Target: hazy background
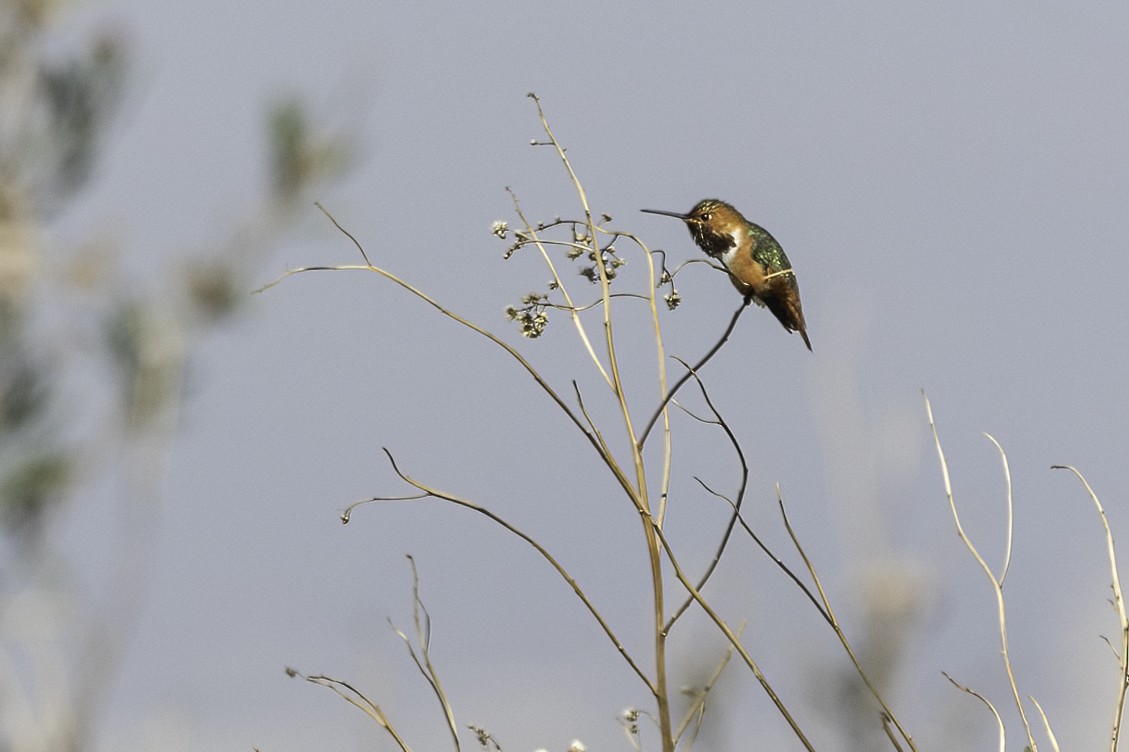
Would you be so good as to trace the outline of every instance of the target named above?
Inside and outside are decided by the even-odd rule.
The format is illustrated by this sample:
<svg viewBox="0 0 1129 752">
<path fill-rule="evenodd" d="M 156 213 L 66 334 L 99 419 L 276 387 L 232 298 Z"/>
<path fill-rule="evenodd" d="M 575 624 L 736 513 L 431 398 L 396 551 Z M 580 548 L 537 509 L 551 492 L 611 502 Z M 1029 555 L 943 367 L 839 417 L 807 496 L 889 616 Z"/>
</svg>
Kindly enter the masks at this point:
<svg viewBox="0 0 1129 752">
<path fill-rule="evenodd" d="M 134 263 L 139 288 L 175 268 L 181 255 L 230 231 L 240 208 L 264 181 L 263 111 L 280 92 L 295 92 L 360 135 L 358 168 L 318 197 L 381 264 L 522 347 L 565 393 L 572 377 L 601 405 L 601 386 L 560 314 L 540 341 L 523 342 L 501 312 L 550 278 L 532 252 L 505 262 L 490 223 L 514 219 L 507 184 L 534 221 L 580 214 L 568 180 L 552 151 L 527 145 L 542 136 L 528 91 L 538 92 L 595 209 L 680 261 L 699 254 L 679 222 L 637 213 L 643 207 L 684 211 L 707 195 L 729 200 L 780 239 L 797 268 L 814 354 L 755 309 L 703 376 L 750 458 L 749 519 L 794 563 L 774 508 L 776 482 L 850 633 L 873 661 L 895 657 L 886 696 L 924 749 L 986 748 L 996 733 L 989 713 L 943 680 L 941 669 L 988 695 L 1021 736 L 1003 674 L 990 587 L 955 535 L 922 405 L 922 387 L 932 399 L 966 527 L 995 567 L 1003 556 L 1003 483 L 990 431 L 1007 449 L 1016 490 L 1016 544 L 1008 586 L 1012 650 L 1021 691 L 1041 701 L 1063 747 L 1096 748 L 1108 738 L 1117 665 L 1099 634 L 1117 638 L 1101 526 L 1078 482 L 1050 464 L 1078 464 L 1104 501 L 1115 532 L 1129 530 L 1125 389 L 1129 263 L 1129 8 L 1123 3 L 970 2 L 546 4 L 152 2 L 86 3 L 64 29 L 118 28 L 133 45 L 132 87 L 90 190 L 53 228 L 62 237 L 109 231 Z M 402 492 L 379 450 L 387 445 L 408 474 L 491 507 L 545 542 L 590 592 L 631 648 L 646 662 L 648 583 L 638 522 L 578 434 L 505 355 L 372 274 L 301 275 L 251 300 L 243 316 L 191 353 L 186 404 L 147 567 L 147 599 L 92 749 L 391 749 L 383 731 L 326 690 L 285 678 L 284 665 L 348 680 L 378 701 L 418 750 L 448 744 L 440 711 L 384 619 L 411 626 L 409 552 L 415 555 L 434 624 L 433 655 L 461 723 L 486 726 L 507 750 L 562 749 L 577 736 L 593 750 L 628 749 L 615 716 L 650 699 L 563 582 L 526 546 L 474 514 L 436 503 L 362 508 L 344 528 L 337 515 L 351 500 Z M 747 618 L 750 648 L 820 748 L 848 748 L 837 708 L 846 662 L 827 629 L 768 561 L 740 540 L 709 589 L 732 624 Z M 695 473 L 730 494 L 737 476 L 730 451 L 715 433 L 678 417 L 669 534 L 695 569 L 711 555 L 726 509 L 690 480 Z M 745 670 L 731 665 L 699 749 L 799 748 Z M 717 338 L 739 298 L 722 277 L 695 266 L 678 278 L 685 305 L 664 319 L 669 354 L 695 359 Z M 258 282 L 296 266 L 359 262 L 353 247 L 308 205 Z M 76 568 L 97 571 L 114 558 L 100 546 L 115 484 L 98 478 L 59 527 Z M 723 653 L 714 629 L 691 618 L 672 636 L 674 685 L 698 681 Z M 649 375 L 648 330 L 628 315 L 618 333 L 640 378 Z M 655 397 L 644 380 L 633 405 L 648 416 Z M 630 254 L 624 283 L 639 285 L 640 259 Z M 596 292 L 577 276 L 570 290 L 584 300 Z"/>
</svg>

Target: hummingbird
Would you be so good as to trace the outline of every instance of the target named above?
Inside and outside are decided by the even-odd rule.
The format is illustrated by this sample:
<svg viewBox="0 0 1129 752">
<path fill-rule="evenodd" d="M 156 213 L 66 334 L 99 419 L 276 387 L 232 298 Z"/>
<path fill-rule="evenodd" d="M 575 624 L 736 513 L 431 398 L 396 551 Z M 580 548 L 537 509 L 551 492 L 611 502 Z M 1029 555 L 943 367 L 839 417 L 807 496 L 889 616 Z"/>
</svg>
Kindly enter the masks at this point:
<svg viewBox="0 0 1129 752">
<path fill-rule="evenodd" d="M 811 347 L 802 310 L 797 279 L 791 264 L 782 247 L 767 230 L 748 220 L 732 205 L 717 199 L 706 199 L 698 202 L 687 215 L 670 211 L 643 209 L 645 213 L 675 217 L 685 222 L 696 244 L 711 258 L 719 260 L 728 272 L 732 283 L 743 295 L 771 311 L 788 332 L 798 331 L 810 352 Z"/>
</svg>

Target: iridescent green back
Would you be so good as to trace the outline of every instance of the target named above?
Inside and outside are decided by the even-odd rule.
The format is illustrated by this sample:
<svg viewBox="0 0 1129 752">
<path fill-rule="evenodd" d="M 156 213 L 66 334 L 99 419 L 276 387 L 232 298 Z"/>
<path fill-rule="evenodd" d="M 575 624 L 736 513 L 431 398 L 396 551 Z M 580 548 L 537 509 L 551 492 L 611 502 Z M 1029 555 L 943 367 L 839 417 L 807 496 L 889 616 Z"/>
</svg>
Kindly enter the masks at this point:
<svg viewBox="0 0 1129 752">
<path fill-rule="evenodd" d="M 768 231 L 752 222 L 748 222 L 748 230 L 754 241 L 752 249 L 753 258 L 764 267 L 770 273 L 791 269 L 792 266 L 782 247 Z"/>
</svg>

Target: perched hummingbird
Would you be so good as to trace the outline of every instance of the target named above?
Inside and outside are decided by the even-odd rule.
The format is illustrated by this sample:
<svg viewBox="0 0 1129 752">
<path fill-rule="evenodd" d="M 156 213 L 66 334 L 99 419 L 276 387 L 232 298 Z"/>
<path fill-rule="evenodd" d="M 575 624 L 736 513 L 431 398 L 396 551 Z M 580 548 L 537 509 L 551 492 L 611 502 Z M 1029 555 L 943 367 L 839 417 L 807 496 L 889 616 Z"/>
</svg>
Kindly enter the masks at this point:
<svg viewBox="0 0 1129 752">
<path fill-rule="evenodd" d="M 748 220 L 730 204 L 716 199 L 706 199 L 697 203 L 688 214 L 644 208 L 643 212 L 679 218 L 685 222 L 695 242 L 706 254 L 722 263 L 738 291 L 769 309 L 789 332 L 798 331 L 810 352 L 811 347 L 801 306 L 798 283 L 790 261 L 780 245 L 767 230 Z"/>
</svg>

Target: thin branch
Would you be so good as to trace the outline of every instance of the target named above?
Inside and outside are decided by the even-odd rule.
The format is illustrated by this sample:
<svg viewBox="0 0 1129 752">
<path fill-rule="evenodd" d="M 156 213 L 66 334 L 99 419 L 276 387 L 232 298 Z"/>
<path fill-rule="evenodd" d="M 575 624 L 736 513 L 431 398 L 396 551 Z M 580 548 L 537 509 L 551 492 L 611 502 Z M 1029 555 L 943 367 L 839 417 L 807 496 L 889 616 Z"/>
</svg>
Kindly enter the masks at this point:
<svg viewBox="0 0 1129 752">
<path fill-rule="evenodd" d="M 1043 709 L 1038 701 L 1032 695 L 1027 696 L 1036 707 L 1041 717 L 1050 743 L 1054 752 L 1061 752 L 1057 739 L 1052 729 L 1049 721 Z"/>
<path fill-rule="evenodd" d="M 547 549 L 531 536 L 488 509 L 471 501 L 428 486 L 401 471 L 390 451 L 383 449 L 395 474 L 403 481 L 423 492 L 426 496 L 446 501 L 476 512 L 484 516 L 527 543 L 542 556 L 565 581 L 593 616 L 601 628 L 620 654 L 653 694 L 658 690 L 627 650 L 598 610 L 577 582 Z M 404 497 L 373 497 L 366 502 L 398 501 Z"/>
<path fill-rule="evenodd" d="M 545 262 L 552 273 L 555 285 L 561 292 L 570 310 L 570 314 L 582 342 L 592 360 L 608 385 L 612 387 L 612 381 L 595 351 L 587 335 L 586 331 L 564 283 L 545 247 L 546 242 L 541 239 L 524 214 L 517 196 L 513 190 L 507 187 L 518 216 L 526 227 L 526 232 L 539 250 Z M 576 247 L 578 244 L 573 243 L 569 246 Z"/>
<path fill-rule="evenodd" d="M 664 412 L 668 404 L 678 392 L 680 388 L 712 358 L 729 339 L 741 315 L 751 303 L 751 298 L 747 296 L 743 301 L 741 306 L 736 310 L 730 322 L 718 342 L 708 351 L 704 357 L 676 382 L 666 395 L 646 425 L 637 442 L 640 451 L 655 423 Z"/>
<path fill-rule="evenodd" d="M 656 292 L 662 282 L 656 280 L 654 255 L 642 240 L 634 235 L 627 235 L 644 253 L 648 275 L 648 298 L 653 328 L 658 387 L 659 396 L 667 392 L 667 374 L 666 353 Z M 663 466 L 660 485 L 659 507 L 654 517 L 656 523 L 661 530 L 665 523 L 666 509 L 670 485 L 672 468 L 672 442 L 668 410 L 664 407 L 662 411 L 664 435 L 663 448 Z M 642 468 L 642 441 L 635 441 L 633 436 L 633 453 L 637 457 L 637 462 Z M 665 270 L 665 253 L 662 266 Z"/>
<path fill-rule="evenodd" d="M 704 719 L 706 701 L 709 694 L 732 658 L 734 651 L 733 646 L 729 644 L 724 655 L 702 688 L 695 693 L 695 697 L 675 732 L 675 746 L 679 744 L 685 732 L 693 720 L 694 730 L 686 746 L 686 752 L 692 747 Z M 741 638 L 747 624 L 743 621 L 736 631 L 737 636 Z"/>
<path fill-rule="evenodd" d="M 747 522 L 738 511 L 737 522 L 750 538 L 773 562 L 804 594 L 828 624 L 833 626 L 833 621 L 831 617 L 825 610 L 816 596 L 810 589 L 788 565 L 768 547 Z M 726 502 L 731 508 L 736 504 L 726 496 L 714 490 L 695 475 L 694 480 L 699 483 L 706 492 Z"/>
<path fill-rule="evenodd" d="M 267 291 L 280 284 L 286 279 L 294 275 L 310 272 L 325 271 L 370 271 L 376 268 L 365 265 L 337 265 L 335 266 L 316 266 L 300 267 L 289 269 L 271 281 L 252 291 L 253 294 L 259 294 Z"/>
<path fill-rule="evenodd" d="M 585 436 L 626 493 L 635 500 L 637 493 L 611 454 L 606 453 L 597 439 L 546 380 L 516 349 L 491 332 L 453 312 L 419 289 L 387 270 L 371 265 L 359 242 L 353 235 L 343 228 L 331 214 L 319 205 L 320 209 L 337 229 L 353 242 L 366 260 L 366 266 L 348 265 L 321 267 L 305 267 L 289 270 L 255 292 L 262 292 L 277 285 L 287 278 L 296 274 L 313 271 L 366 271 L 375 273 L 394 283 L 430 305 L 445 316 L 487 339 L 502 349 L 521 365 L 539 386 Z"/>
<path fill-rule="evenodd" d="M 354 245 L 365 262 L 366 268 L 375 269 L 368 256 L 363 246 L 352 233 L 345 229 L 327 209 L 319 202 L 315 202 L 315 207 L 319 209 L 339 231 L 345 235 Z"/>
<path fill-rule="evenodd" d="M 749 474 L 747 461 L 737 438 L 712 401 L 707 390 L 696 371 L 679 358 L 674 358 L 687 369 L 689 374 L 695 381 L 707 406 L 714 416 L 714 421 L 704 421 L 718 426 L 725 434 L 738 459 L 740 470 L 740 482 L 738 486 L 735 503 L 725 497 L 721 497 L 730 502 L 732 513 L 723 533 L 721 540 L 710 563 L 698 581 L 696 588 L 700 592 L 714 573 L 729 542 L 733 531 L 740 515 L 741 508 L 746 492 Z M 693 602 L 693 598 L 687 598 L 667 621 L 665 629 L 667 633 Z M 713 493 L 707 486 L 699 481 L 706 490 Z"/>
<path fill-rule="evenodd" d="M 547 302 L 543 303 L 548 307 L 559 311 L 582 313 L 602 305 L 602 299 L 581 306 L 575 307 Z M 642 300 L 644 301 L 649 300 L 647 296 L 639 293 L 619 292 L 619 293 L 610 293 L 609 298 L 622 298 Z"/>
<path fill-rule="evenodd" d="M 605 456 L 612 457 L 612 452 L 601 432 L 596 426 L 588 411 L 578 384 L 575 380 L 572 383 L 579 408 L 590 428 L 590 429 L 597 439 Z"/>
<path fill-rule="evenodd" d="M 883 730 L 887 736 L 891 744 L 894 748 L 896 752 L 904 752 L 904 751 L 895 733 L 895 731 L 891 724 L 892 719 L 883 713 L 881 716 Z"/>
<path fill-rule="evenodd" d="M 530 92 L 526 95 L 534 101 L 542 127 L 566 169 L 577 193 L 586 219 L 585 225 L 594 247 L 595 264 L 599 272 L 606 346 L 610 367 L 613 392 L 617 398 L 628 436 L 631 442 L 636 480 L 636 486 L 632 485 L 612 455 L 608 453 L 601 455 L 637 509 L 650 513 L 647 491 L 647 482 L 641 454 L 636 441 L 635 433 L 620 374 L 617 352 L 614 342 L 611 314 L 609 281 L 602 254 L 598 251 L 595 239 L 598 229 L 593 219 L 586 193 L 563 148 L 551 130 L 539 98 L 535 93 Z M 661 565 L 652 557 L 656 547 L 649 543 L 648 549 L 652 552 L 651 568 L 655 586 L 655 605 L 661 609 L 662 604 L 661 577 Z M 665 692 L 660 692 L 660 716 L 668 720 L 665 710 Z M 665 671 L 660 671 L 658 681 L 661 686 L 665 681 Z M 659 663 L 663 652 L 661 647 L 657 652 Z M 589 435 L 590 441 L 596 441 Z"/>
<path fill-rule="evenodd" d="M 439 679 L 438 675 L 430 659 L 431 623 L 430 616 L 419 595 L 419 581 L 418 572 L 414 558 L 408 554 L 413 576 L 413 621 L 423 660 L 417 654 L 410 638 L 389 620 L 389 624 L 393 630 L 404 642 L 411 658 L 439 701 L 444 712 L 456 751 L 462 750 L 452 707 Z M 424 619 L 419 618 L 422 612 Z"/>
<path fill-rule="evenodd" d="M 665 634 L 662 629 L 665 618 L 663 571 L 660 551 L 655 541 L 654 523 L 647 485 L 647 477 L 642 455 L 642 445 L 638 442 L 621 375 L 614 335 L 611 302 L 609 295 L 609 279 L 603 256 L 596 241 L 597 230 L 585 191 L 564 150 L 550 128 L 539 98 L 532 92 L 528 95 L 535 102 L 542 127 L 564 165 L 572 181 L 587 220 L 588 234 L 592 240 L 595 264 L 599 274 L 601 293 L 604 300 L 603 313 L 604 334 L 614 392 L 630 445 L 635 474 L 635 486 L 624 482 L 623 487 L 642 519 L 651 574 L 654 630 L 655 696 L 661 732 L 663 752 L 674 752 L 667 680 Z"/>
<path fill-rule="evenodd" d="M 426 493 L 387 497 L 381 497 L 378 499 L 372 497 L 356 501 L 347 506 L 341 513 L 340 518 L 342 524 L 348 524 L 351 519 L 351 515 L 353 510 L 358 507 L 376 501 L 404 501 L 419 500 L 431 497 Z"/>
<path fill-rule="evenodd" d="M 636 486 L 625 483 L 624 488 L 636 506 L 650 514 L 646 489 L 646 477 L 642 461 L 641 446 L 637 441 L 620 373 L 617 352 L 614 339 L 610 300 L 609 280 L 602 253 L 600 253 L 595 239 L 598 232 L 583 185 L 576 174 L 566 153 L 550 127 L 539 97 L 531 91 L 527 96 L 534 101 L 542 127 L 569 175 L 584 212 L 588 234 L 592 241 L 596 267 L 599 273 L 603 310 L 604 333 L 611 374 L 613 392 L 618 400 L 621 415 L 633 449 L 632 453 L 636 472 Z M 658 563 L 652 559 L 652 575 L 661 580 L 661 569 L 656 568 Z M 662 600 L 661 588 L 655 588 L 656 604 L 661 610 Z M 665 697 L 660 699 L 660 716 L 664 713 Z M 659 682 L 666 680 L 660 675 Z"/>
<path fill-rule="evenodd" d="M 1009 465 L 1006 454 L 998 441 L 991 434 L 985 433 L 983 434 L 995 445 L 1000 454 L 1006 486 L 1007 534 L 1005 558 L 1001 573 L 998 579 L 999 587 L 1002 588 L 1010 567 L 1012 555 L 1013 527 L 1013 505 L 1012 482 Z"/>
<path fill-rule="evenodd" d="M 474 732 L 480 745 L 484 750 L 492 748 L 496 752 L 502 752 L 502 747 L 498 742 L 485 728 L 472 724 L 466 727 Z"/>
<path fill-rule="evenodd" d="M 993 714 L 997 723 L 998 731 L 998 748 L 999 752 L 1006 752 L 1006 732 L 1004 724 L 1000 715 L 992 703 L 979 693 L 974 690 L 955 681 L 949 674 L 942 672 L 943 675 L 958 689 L 980 700 Z"/>
<path fill-rule="evenodd" d="M 286 672 L 289 676 L 300 678 L 308 682 L 329 688 L 348 702 L 364 712 L 388 732 L 402 752 L 411 752 L 411 749 L 391 724 L 379 706 L 358 690 L 346 682 L 322 675 L 308 676 L 292 668 L 287 667 Z"/>
<path fill-rule="evenodd" d="M 1108 520 L 1099 499 L 1086 479 L 1075 467 L 1067 465 L 1054 465 L 1051 469 L 1065 469 L 1070 471 L 1081 481 L 1099 513 L 1106 535 L 1107 549 L 1111 572 L 1114 601 L 1120 624 L 1122 639 L 1121 649 L 1119 655 L 1120 672 L 1118 693 L 1116 698 L 1110 748 L 1111 752 L 1116 752 L 1118 747 L 1126 700 L 1126 692 L 1129 687 L 1129 618 L 1127 618 L 1125 603 L 1119 577 L 1114 541 Z"/>
<path fill-rule="evenodd" d="M 619 358 L 616 354 L 615 339 L 612 329 L 612 317 L 611 294 L 603 254 L 599 252 L 596 237 L 597 230 L 588 201 L 588 196 L 569 160 L 568 156 L 550 127 L 540 97 L 532 92 L 528 95 L 537 107 L 537 116 L 546 135 L 568 173 L 587 222 L 588 237 L 592 239 L 596 268 L 599 273 L 599 289 L 604 300 L 604 336 L 612 379 L 612 389 L 620 404 L 620 412 L 633 448 L 639 446 L 631 421 L 631 415 L 620 375 Z M 633 490 L 632 497 L 644 509 L 647 505 L 647 476 L 642 470 L 642 458 L 637 448 L 633 453 L 638 488 Z M 662 603 L 662 596 L 656 603 Z"/>
<path fill-rule="evenodd" d="M 1001 643 L 1001 650 L 1014 701 L 1019 712 L 1032 752 L 1037 752 L 1037 747 L 1018 689 L 1010 659 L 1006 618 L 1006 610 L 1001 581 L 992 573 L 991 569 L 963 529 L 955 504 L 947 462 L 944 455 L 932 413 L 930 403 L 923 390 L 922 394 L 942 471 L 945 489 L 951 512 L 960 538 L 991 582 L 997 600 L 997 614 Z"/>
<path fill-rule="evenodd" d="M 723 634 L 752 673 L 777 710 L 786 721 L 801 744 L 810 752 L 814 752 L 814 748 L 786 706 L 768 681 L 760 667 L 747 651 L 734 632 L 708 602 L 704 599 L 685 574 L 667 539 L 662 530 L 655 528 L 656 535 L 661 543 L 676 577 L 683 586 Z"/>
<path fill-rule="evenodd" d="M 779 484 L 777 484 L 777 499 L 784 526 L 792 542 L 803 561 L 817 589 L 823 605 L 821 612 L 825 617 L 835 633 L 857 672 L 872 696 L 881 705 L 884 722 L 892 722 L 911 749 L 916 750 L 916 744 L 888 705 L 876 686 L 872 682 L 864 670 L 836 616 L 814 565 L 801 544 L 796 533 L 789 520 L 781 494 Z"/>
<path fill-rule="evenodd" d="M 693 265 L 702 264 L 721 272 L 729 274 L 725 267 L 709 258 L 692 258 L 682 262 L 674 269 L 667 272 L 672 279 L 684 268 Z"/>
</svg>

